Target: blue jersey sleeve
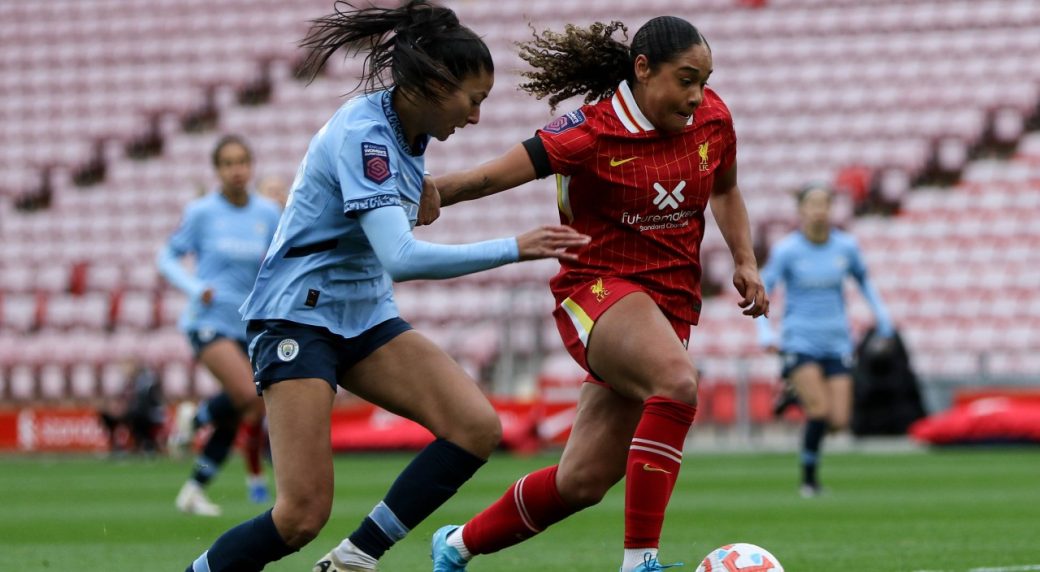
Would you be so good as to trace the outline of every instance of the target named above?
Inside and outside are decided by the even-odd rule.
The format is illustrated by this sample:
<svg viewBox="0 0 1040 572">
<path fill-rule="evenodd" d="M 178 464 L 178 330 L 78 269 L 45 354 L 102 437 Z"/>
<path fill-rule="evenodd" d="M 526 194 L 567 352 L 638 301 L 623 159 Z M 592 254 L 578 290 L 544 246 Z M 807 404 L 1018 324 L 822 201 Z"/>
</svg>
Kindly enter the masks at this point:
<svg viewBox="0 0 1040 572">
<path fill-rule="evenodd" d="M 884 337 L 892 336 L 894 329 L 890 317 L 878 291 L 868 275 L 867 269 L 857 242 L 850 238 L 849 247 L 850 272 L 858 284 L 875 317 L 876 325 L 878 334 Z"/>
<path fill-rule="evenodd" d="M 761 272 L 761 276 L 767 295 L 771 295 L 782 277 L 786 258 L 786 251 L 782 242 L 776 244 L 772 250 Z M 772 325 L 766 316 L 760 316 L 754 319 L 758 336 L 758 342 L 761 347 L 779 346 L 778 337 Z"/>
<path fill-rule="evenodd" d="M 477 272 L 517 261 L 519 256 L 516 238 L 506 238 L 459 245 L 447 245 L 431 243 L 415 239 L 403 209 L 398 207 L 383 207 L 364 211 L 359 216 L 359 221 L 378 259 L 393 280 L 400 281 L 419 279 L 444 279 Z"/>
<path fill-rule="evenodd" d="M 178 227 L 158 253 L 156 262 L 161 274 L 174 286 L 193 299 L 199 296 L 205 289 L 205 285 L 182 265 L 180 259 L 189 254 L 197 254 L 199 250 L 199 231 L 202 225 L 201 220 L 201 210 L 197 207 L 198 203 L 193 203 L 188 205 Z"/>
<path fill-rule="evenodd" d="M 397 188 L 398 178 L 395 168 L 398 162 L 396 155 L 399 151 L 392 134 L 386 125 L 374 122 L 368 125 L 360 127 L 345 140 L 334 160 L 343 198 L 343 212 L 347 215 L 355 215 L 359 212 L 381 207 L 401 205 L 401 195 Z"/>
<path fill-rule="evenodd" d="M 202 210 L 197 201 L 191 203 L 186 207 L 179 225 L 168 240 L 168 245 L 173 254 L 179 257 L 185 255 L 199 252 L 200 232 L 203 223 L 200 219 L 202 218 Z"/>
</svg>

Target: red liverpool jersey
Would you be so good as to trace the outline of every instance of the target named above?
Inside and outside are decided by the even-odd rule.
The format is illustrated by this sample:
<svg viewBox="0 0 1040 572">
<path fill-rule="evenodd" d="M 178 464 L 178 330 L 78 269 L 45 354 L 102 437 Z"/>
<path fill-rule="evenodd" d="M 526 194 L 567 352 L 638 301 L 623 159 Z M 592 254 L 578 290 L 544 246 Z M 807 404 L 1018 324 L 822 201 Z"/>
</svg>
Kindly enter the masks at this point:
<svg viewBox="0 0 1040 572">
<path fill-rule="evenodd" d="M 715 92 L 705 88 L 704 99 L 684 131 L 675 134 L 659 133 L 640 111 L 627 84 L 623 82 L 612 97 L 561 116 L 537 132 L 547 152 L 553 172 L 557 174 L 558 199 L 561 221 L 592 237 L 591 243 L 580 251 L 577 262 L 561 261 L 561 270 L 549 283 L 558 303 L 589 281 L 604 277 L 621 277 L 643 286 L 670 318 L 696 325 L 701 307 L 699 250 L 704 231 L 704 214 L 717 172 L 724 172 L 735 163 L 736 141 L 729 110 Z"/>
</svg>

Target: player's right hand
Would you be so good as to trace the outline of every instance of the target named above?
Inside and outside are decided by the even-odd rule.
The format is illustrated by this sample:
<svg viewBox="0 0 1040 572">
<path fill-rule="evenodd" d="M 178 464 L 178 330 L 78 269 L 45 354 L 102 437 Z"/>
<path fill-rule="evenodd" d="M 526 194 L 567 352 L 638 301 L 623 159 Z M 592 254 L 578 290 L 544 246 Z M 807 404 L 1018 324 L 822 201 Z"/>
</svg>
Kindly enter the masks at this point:
<svg viewBox="0 0 1040 572">
<path fill-rule="evenodd" d="M 569 260 L 577 260 L 577 254 L 566 250 L 587 245 L 591 240 L 590 236 L 579 233 L 569 226 L 561 225 L 546 225 L 517 236 L 517 240 L 520 260 L 529 260 L 545 258 L 553 258 Z"/>
</svg>

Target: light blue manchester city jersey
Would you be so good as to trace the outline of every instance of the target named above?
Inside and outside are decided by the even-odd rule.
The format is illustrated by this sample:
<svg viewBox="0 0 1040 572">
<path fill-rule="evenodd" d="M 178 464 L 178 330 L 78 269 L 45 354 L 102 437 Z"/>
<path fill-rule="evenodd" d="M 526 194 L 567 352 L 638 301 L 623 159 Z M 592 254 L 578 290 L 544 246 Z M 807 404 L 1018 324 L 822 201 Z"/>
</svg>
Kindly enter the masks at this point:
<svg viewBox="0 0 1040 572">
<path fill-rule="evenodd" d="M 843 290 L 845 276 L 852 276 L 858 283 L 875 316 L 880 334 L 890 336 L 892 328 L 888 315 L 876 291 L 868 279 L 865 264 L 855 239 L 851 235 L 833 228 L 826 243 L 818 244 L 808 240 L 801 231 L 790 234 L 774 245 L 761 275 L 767 292 L 772 292 L 780 281 L 785 285 L 784 314 L 782 320 L 779 348 L 785 352 L 796 352 L 818 357 L 839 357 L 852 353 L 852 343 Z M 774 346 L 769 322 L 764 317 L 756 318 L 761 344 Z"/>
<path fill-rule="evenodd" d="M 323 327 L 343 337 L 352 337 L 398 314 L 392 295 L 392 282 L 374 252 L 358 220 L 359 212 L 398 204 L 403 207 L 411 224 L 415 223 L 422 186 L 424 162 L 423 149 L 412 152 L 391 104 L 391 91 L 382 91 L 351 99 L 340 108 L 311 141 L 293 183 L 282 220 L 261 267 L 253 292 L 241 307 L 245 319 L 282 319 Z"/>
<path fill-rule="evenodd" d="M 184 331 L 211 331 L 234 339 L 245 340 L 247 331 L 238 309 L 251 290 L 264 255 L 273 237 L 280 215 L 278 205 L 267 199 L 250 193 L 248 204 L 240 207 L 230 203 L 220 192 L 214 191 L 189 203 L 179 226 L 170 238 L 160 258 L 160 267 L 167 278 L 190 296 L 190 302 L 180 317 L 179 326 Z M 195 259 L 195 275 L 188 274 L 176 259 L 191 254 Z M 198 296 L 207 288 L 213 288 L 214 298 L 211 304 L 203 304 Z"/>
</svg>

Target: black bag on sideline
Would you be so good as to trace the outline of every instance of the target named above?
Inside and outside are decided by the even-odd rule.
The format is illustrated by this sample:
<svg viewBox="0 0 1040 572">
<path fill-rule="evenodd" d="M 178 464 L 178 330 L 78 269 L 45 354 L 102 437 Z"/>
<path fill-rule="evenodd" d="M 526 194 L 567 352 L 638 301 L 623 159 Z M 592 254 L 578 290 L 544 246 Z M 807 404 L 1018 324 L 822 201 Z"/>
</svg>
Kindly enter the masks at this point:
<svg viewBox="0 0 1040 572">
<path fill-rule="evenodd" d="M 855 350 L 856 361 L 853 369 L 854 397 L 851 425 L 851 432 L 857 436 L 905 434 L 910 424 L 925 416 L 916 375 L 912 369 L 908 352 L 898 332 L 888 339 L 878 336 L 872 328 L 863 336 Z"/>
</svg>

